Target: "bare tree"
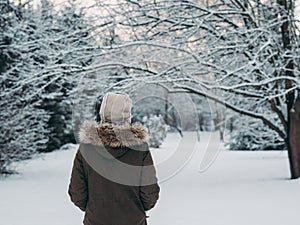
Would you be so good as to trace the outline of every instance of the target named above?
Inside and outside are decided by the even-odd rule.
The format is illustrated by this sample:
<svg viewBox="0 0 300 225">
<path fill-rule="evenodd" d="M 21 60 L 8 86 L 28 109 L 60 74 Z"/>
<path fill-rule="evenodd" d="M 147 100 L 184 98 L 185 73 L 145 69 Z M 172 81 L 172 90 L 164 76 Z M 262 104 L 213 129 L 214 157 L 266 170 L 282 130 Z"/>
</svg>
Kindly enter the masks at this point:
<svg viewBox="0 0 300 225">
<path fill-rule="evenodd" d="M 294 0 L 224 0 L 220 1 L 174 0 L 146 0 L 142 1 L 128 0 L 115 4 L 99 1 L 98 7 L 105 12 L 101 18 L 107 25 L 102 27 L 102 33 L 113 28 L 127 40 L 107 48 L 103 47 L 110 59 L 110 63 L 99 65 L 98 69 L 117 64 L 131 69 L 132 83 L 147 82 L 157 83 L 172 82 L 173 86 L 172 90 L 187 92 L 205 96 L 210 99 L 225 106 L 234 112 L 257 119 L 274 131 L 285 144 L 289 154 L 291 178 L 298 178 L 300 174 L 300 149 L 299 126 L 300 109 L 299 50 L 299 31 L 296 25 Z M 118 57 L 125 52 L 128 54 L 126 58 Z"/>
</svg>

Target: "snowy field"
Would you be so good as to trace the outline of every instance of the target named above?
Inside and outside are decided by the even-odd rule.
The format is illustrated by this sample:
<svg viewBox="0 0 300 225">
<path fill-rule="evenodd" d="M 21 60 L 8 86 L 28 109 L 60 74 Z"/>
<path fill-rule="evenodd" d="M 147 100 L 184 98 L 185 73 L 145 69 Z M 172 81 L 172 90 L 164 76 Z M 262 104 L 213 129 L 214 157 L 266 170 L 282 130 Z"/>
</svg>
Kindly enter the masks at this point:
<svg viewBox="0 0 300 225">
<path fill-rule="evenodd" d="M 300 196 L 300 180 L 289 180 L 288 162 L 286 152 L 275 151 L 265 152 L 242 152 L 221 150 L 218 156 L 208 170 L 199 172 L 199 166 L 207 146 L 209 151 L 219 144 L 213 141 L 207 142 L 209 134 L 201 133 L 201 140 L 195 153 L 189 162 L 181 171 L 171 178 L 161 183 L 161 195 L 156 208 L 150 212 L 149 225 L 254 225 L 269 225 L 298 224 L 298 219 Z M 82 224 L 83 213 L 72 205 L 67 192 L 73 158 L 77 147 L 76 145 L 71 145 L 69 149 L 45 154 L 41 158 L 30 160 L 18 166 L 19 174 L 0 180 L 0 197 L 1 201 L 0 210 L 1 225 L 78 225 Z M 153 149 L 152 153 L 156 164 L 165 161 L 172 155 L 177 147 L 179 138 L 174 134 L 170 134 L 161 149 Z"/>
</svg>

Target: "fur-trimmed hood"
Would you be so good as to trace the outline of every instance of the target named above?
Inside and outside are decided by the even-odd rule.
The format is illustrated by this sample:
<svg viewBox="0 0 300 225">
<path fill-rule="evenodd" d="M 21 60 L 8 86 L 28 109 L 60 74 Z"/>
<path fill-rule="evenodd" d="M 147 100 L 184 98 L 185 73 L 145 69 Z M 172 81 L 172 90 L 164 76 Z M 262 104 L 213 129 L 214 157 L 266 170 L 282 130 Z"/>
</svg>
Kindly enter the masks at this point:
<svg viewBox="0 0 300 225">
<path fill-rule="evenodd" d="M 98 124 L 96 121 L 85 121 L 82 125 L 79 133 L 79 137 L 80 143 L 83 143 L 95 145 L 103 145 L 108 146 L 113 148 L 124 147 L 128 147 L 141 144 L 147 141 L 148 135 L 147 129 L 143 125 L 139 123 L 127 124 L 121 125 L 117 125 L 109 123 Z"/>
</svg>

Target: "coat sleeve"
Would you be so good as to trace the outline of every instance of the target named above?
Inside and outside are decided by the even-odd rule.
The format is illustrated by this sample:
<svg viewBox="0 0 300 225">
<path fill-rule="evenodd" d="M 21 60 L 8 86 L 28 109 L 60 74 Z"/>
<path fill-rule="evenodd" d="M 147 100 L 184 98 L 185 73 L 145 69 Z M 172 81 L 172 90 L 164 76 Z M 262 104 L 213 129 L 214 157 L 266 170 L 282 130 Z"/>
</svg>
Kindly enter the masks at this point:
<svg viewBox="0 0 300 225">
<path fill-rule="evenodd" d="M 88 201 L 88 190 L 87 179 L 84 170 L 83 163 L 83 159 L 79 149 L 78 148 L 75 158 L 73 162 L 73 166 L 68 191 L 68 193 L 72 202 L 84 212 Z"/>
<path fill-rule="evenodd" d="M 140 191 L 140 196 L 143 206 L 146 211 L 154 207 L 159 197 L 159 194 L 160 188 L 157 182 L 156 172 L 155 167 L 154 168 L 152 157 L 147 144 L 147 149 L 144 154 L 143 161 Z"/>
</svg>

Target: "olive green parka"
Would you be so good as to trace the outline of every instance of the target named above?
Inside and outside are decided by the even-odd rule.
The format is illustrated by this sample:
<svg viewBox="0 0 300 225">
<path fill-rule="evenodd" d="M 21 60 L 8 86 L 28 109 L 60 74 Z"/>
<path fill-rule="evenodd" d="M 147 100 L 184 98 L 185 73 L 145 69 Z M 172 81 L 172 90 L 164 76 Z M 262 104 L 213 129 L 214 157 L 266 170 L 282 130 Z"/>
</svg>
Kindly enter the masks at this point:
<svg viewBox="0 0 300 225">
<path fill-rule="evenodd" d="M 86 121 L 83 125 L 80 131 L 80 144 L 74 160 L 68 192 L 72 202 L 85 213 L 83 225 L 146 225 L 146 211 L 154 207 L 159 197 L 160 186 L 157 183 L 156 172 L 153 163 L 152 157 L 146 140 L 147 136 L 147 130 L 139 123 L 132 124 L 114 125 L 110 123 L 99 124 L 95 122 Z"/>
</svg>

